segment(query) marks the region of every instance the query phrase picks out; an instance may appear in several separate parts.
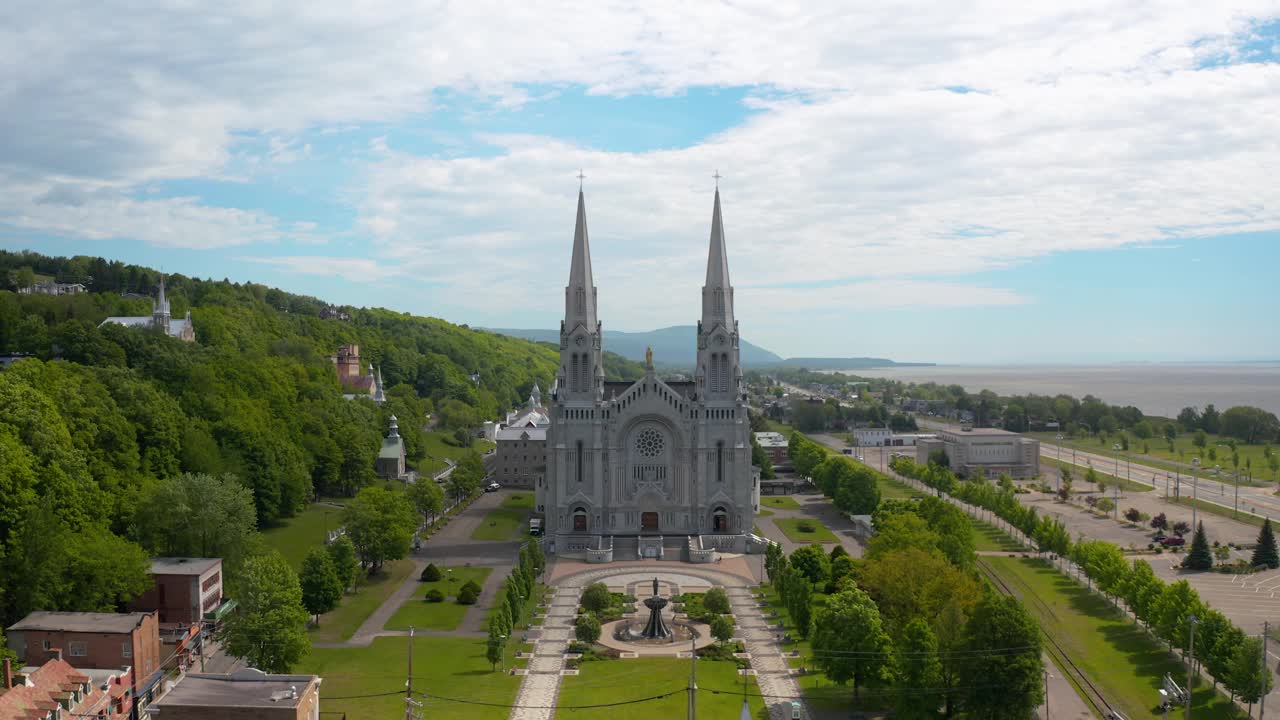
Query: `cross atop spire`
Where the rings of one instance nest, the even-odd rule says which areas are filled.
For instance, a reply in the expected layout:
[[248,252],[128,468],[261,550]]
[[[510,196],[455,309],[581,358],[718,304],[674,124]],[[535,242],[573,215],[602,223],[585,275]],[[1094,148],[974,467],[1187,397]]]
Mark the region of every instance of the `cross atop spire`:
[[580,192],[583,187],[583,180],[585,179],[585,175],[580,167],[577,177],[580,181]]
[[718,168],[713,175],[713,177],[715,180],[715,185],[717,191],[718,189],[718,182],[723,176],[719,175]]

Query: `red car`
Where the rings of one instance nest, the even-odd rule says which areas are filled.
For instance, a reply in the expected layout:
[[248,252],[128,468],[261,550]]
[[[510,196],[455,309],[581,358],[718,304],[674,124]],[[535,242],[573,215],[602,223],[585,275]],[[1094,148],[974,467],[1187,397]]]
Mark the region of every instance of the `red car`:
[[1182,537],[1176,536],[1161,538],[1158,542],[1163,546],[1168,547],[1172,547],[1185,545],[1186,540]]

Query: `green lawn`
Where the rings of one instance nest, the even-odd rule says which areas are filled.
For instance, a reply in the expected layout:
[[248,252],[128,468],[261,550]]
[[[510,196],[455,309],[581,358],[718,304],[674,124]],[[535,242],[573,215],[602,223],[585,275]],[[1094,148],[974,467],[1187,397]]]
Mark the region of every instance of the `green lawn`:
[[[413,595],[393,614],[384,627],[388,630],[406,630],[410,628],[437,630],[455,630],[462,620],[469,606],[456,603],[457,592],[467,581],[472,580],[482,586],[493,569],[485,567],[445,566],[440,568],[444,575],[443,580],[417,583]],[[439,589],[446,597],[445,602],[429,603],[425,601],[426,594],[433,589]]]
[[[683,718],[686,713],[691,660],[671,658],[638,658],[636,659],[594,661],[581,663],[579,676],[563,677],[557,704],[561,709],[556,714],[557,720],[649,720],[653,718]],[[737,718],[742,704],[743,678],[738,675],[736,664],[731,662],[702,660],[697,662],[697,714],[703,718]],[[746,690],[753,717],[766,718],[764,702],[753,678],[747,677]],[[594,705],[620,702],[666,694],[662,699],[603,708],[569,709],[575,706]]]
[[921,492],[887,475],[877,483],[882,499],[908,499],[922,496]]
[[502,508],[513,510],[521,510],[532,511],[534,507],[534,503],[535,497],[533,492],[526,491],[514,493],[505,498],[501,504]]
[[1005,532],[992,525],[975,519],[971,519],[976,551],[1021,551],[1027,549]]
[[[839,542],[838,538],[818,520],[809,518],[778,518],[773,521],[778,528],[791,540],[798,543],[819,542],[828,542],[832,543]],[[807,523],[813,528],[812,532],[803,532],[798,525],[803,522]]]
[[793,497],[787,496],[761,496],[761,505],[777,509],[796,510],[801,510],[801,505]]
[[[1185,674],[1185,667],[1168,653],[1164,647],[1107,601],[1059,572],[1045,561],[1028,558],[988,557],[981,559],[1023,598],[1025,606],[1114,706],[1130,718],[1151,717],[1157,715],[1156,704],[1162,676],[1170,672],[1181,681]],[[1201,682],[1193,694],[1193,714],[1201,720],[1224,720],[1239,716],[1228,700]]]
[[345,595],[337,608],[321,616],[319,627],[311,631],[312,642],[329,643],[346,641],[363,622],[402,584],[412,571],[414,564],[412,560],[404,559],[385,563],[381,571],[370,578],[361,573],[358,593]]
[[773,515],[773,511],[763,509],[756,513],[755,517],[759,518],[764,517],[769,517]]
[[341,525],[342,509],[322,504],[311,504],[295,517],[287,519],[280,524],[262,531],[262,535],[268,546],[279,551],[296,570],[300,568],[305,557],[311,548],[321,545],[324,540],[326,529],[334,529]]
[[[1043,481],[1052,488],[1057,486],[1059,469],[1065,468],[1070,471],[1074,488],[1080,488],[1079,483],[1084,482],[1088,468],[1074,465],[1065,461],[1042,457],[1041,462],[1054,470],[1047,472],[1042,472]],[[1095,466],[1096,473],[1109,489],[1118,483],[1122,491],[1129,492],[1145,492],[1154,489],[1151,485],[1116,476],[1102,468]],[[1123,475],[1125,465],[1121,464],[1121,471]]]
[[[325,712],[342,712],[353,720],[397,720],[405,716],[404,692],[409,640],[405,637],[378,637],[368,648],[313,649],[294,671],[300,673],[312,673],[323,677],[322,708]],[[424,703],[424,716],[468,720],[506,720],[510,711],[506,708],[448,702],[431,696],[478,700],[504,705],[514,703],[521,678],[493,671],[485,658],[485,639],[430,637],[413,640],[414,691],[428,695],[417,698]],[[392,693],[377,697],[362,697],[381,693]]]
[[470,536],[473,540],[490,541],[506,541],[514,539],[527,531],[527,522],[530,512],[523,510],[512,510],[500,508],[488,512]]
[[[1228,473],[1233,474],[1232,451],[1226,444],[1227,438],[1216,435],[1207,435],[1207,444],[1201,457],[1201,449],[1194,446],[1192,434],[1182,433],[1175,441],[1174,452],[1170,452],[1168,444],[1162,436],[1145,441],[1131,437],[1129,459],[1136,464],[1142,464],[1168,471],[1190,472],[1191,458],[1202,457],[1202,465],[1209,469],[1218,464],[1222,466],[1222,480],[1229,481]],[[1268,459],[1263,456],[1265,445],[1257,444],[1249,445],[1241,443],[1236,447],[1240,458],[1240,471],[1244,475],[1247,461],[1252,461],[1252,473],[1255,481],[1280,481],[1280,471],[1271,471]],[[1097,437],[1079,439],[1065,438],[1061,443],[1064,448],[1073,448],[1110,457],[1120,456],[1123,468],[1123,453],[1112,450],[1112,445],[1118,441],[1115,437],[1109,437],[1106,443],[1100,443]],[[1057,444],[1056,433],[1050,432],[1024,433],[1049,444]],[[1149,443],[1150,453],[1146,455],[1142,454],[1143,442]],[[1217,459],[1209,459],[1208,448],[1214,448]],[[1280,448],[1272,447],[1273,453],[1280,452]]]
[[454,439],[451,433],[435,431],[423,433],[424,445],[427,458],[418,463],[418,471],[424,475],[430,475],[446,468],[445,457],[457,461],[466,455],[469,450],[473,450],[482,455],[488,450],[494,447],[494,443],[487,440],[474,439],[470,448],[464,448],[453,444]]

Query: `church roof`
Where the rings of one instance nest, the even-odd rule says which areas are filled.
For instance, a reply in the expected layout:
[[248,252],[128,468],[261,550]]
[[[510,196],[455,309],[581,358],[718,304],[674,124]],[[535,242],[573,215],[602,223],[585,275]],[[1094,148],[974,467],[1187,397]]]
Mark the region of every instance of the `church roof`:
[[[606,400],[615,396],[620,396],[639,381],[605,381],[604,386],[604,396]],[[691,398],[696,389],[696,383],[692,381],[663,381],[664,384],[685,398]]]
[[379,454],[379,459],[397,459],[404,454],[403,438],[397,436],[384,439]]
[[496,440],[501,441],[518,441],[523,439],[526,434],[528,440],[537,441],[544,441],[546,438],[547,430],[547,426],[537,427],[522,427],[512,426],[500,429],[496,436]]

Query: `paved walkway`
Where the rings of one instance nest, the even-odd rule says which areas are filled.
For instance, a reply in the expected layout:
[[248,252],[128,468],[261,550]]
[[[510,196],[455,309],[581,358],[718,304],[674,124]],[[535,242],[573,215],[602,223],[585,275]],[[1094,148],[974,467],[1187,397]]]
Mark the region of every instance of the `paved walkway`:
[[807,704],[803,702],[802,692],[776,642],[776,632],[770,629],[759,604],[749,588],[741,587],[726,588],[738,630],[738,634],[743,640],[746,652],[751,655],[752,668],[755,672],[759,691],[768,707],[771,720],[790,720],[792,700],[801,700],[802,718],[811,718]]
[[415,631],[416,636],[485,636],[484,625],[488,610],[498,588],[514,566],[520,541],[497,542],[472,540],[470,535],[480,524],[487,513],[500,505],[507,493],[485,493],[451,520],[412,554],[414,569],[403,583],[368,617],[345,643],[315,643],[313,647],[324,648],[369,646],[376,637],[400,637],[409,635],[407,631],[386,630],[385,626],[401,605],[412,598],[422,571],[429,563],[445,566],[477,565],[494,568],[483,585],[479,601],[468,609],[457,629],[442,631]]
[[515,706],[510,713],[510,720],[550,720],[554,717],[564,663],[564,657],[573,632],[572,627],[582,585],[565,585],[556,590],[534,644],[533,657],[529,660],[528,667],[517,694]]

